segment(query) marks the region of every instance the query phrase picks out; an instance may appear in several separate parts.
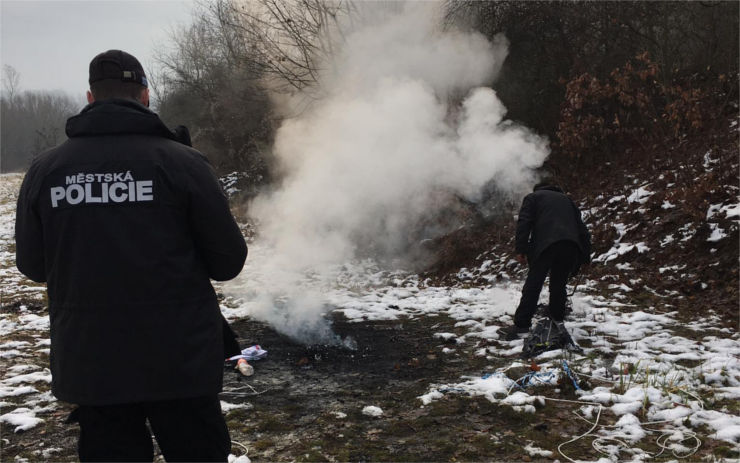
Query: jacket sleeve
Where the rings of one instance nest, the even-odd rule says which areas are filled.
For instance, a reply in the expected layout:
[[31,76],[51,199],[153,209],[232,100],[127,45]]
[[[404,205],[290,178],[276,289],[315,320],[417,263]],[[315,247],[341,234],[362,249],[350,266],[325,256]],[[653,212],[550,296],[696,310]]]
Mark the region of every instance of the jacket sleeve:
[[191,167],[190,178],[191,184],[189,190],[189,220],[195,243],[204,260],[210,278],[220,281],[228,280],[237,276],[242,269],[247,255],[247,246],[243,236],[237,224],[230,211],[228,201],[217,179],[213,169],[204,156],[195,156]]
[[529,239],[535,220],[535,206],[533,196],[529,193],[524,199],[518,215],[515,237],[515,250],[517,254],[529,254]]
[[32,280],[41,283],[46,281],[46,274],[42,225],[36,204],[36,185],[38,172],[37,164],[34,163],[24,177],[18,197],[15,226],[16,256],[16,265],[19,271]]

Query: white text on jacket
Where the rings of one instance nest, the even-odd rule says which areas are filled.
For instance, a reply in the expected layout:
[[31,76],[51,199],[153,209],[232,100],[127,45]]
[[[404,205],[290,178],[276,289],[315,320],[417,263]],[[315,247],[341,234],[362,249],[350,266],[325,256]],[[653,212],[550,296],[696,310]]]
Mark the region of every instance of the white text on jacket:
[[65,186],[55,186],[50,188],[51,206],[56,209],[62,200],[71,205],[97,203],[103,204],[112,203],[137,202],[154,201],[153,180],[135,180],[131,171],[121,173],[83,173],[65,176]]

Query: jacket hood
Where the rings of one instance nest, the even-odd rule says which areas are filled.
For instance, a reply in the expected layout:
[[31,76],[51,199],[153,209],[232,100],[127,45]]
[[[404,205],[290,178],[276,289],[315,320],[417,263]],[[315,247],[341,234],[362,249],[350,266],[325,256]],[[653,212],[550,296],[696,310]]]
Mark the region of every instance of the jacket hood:
[[539,185],[535,186],[534,191],[545,190],[553,191],[564,194],[564,191],[559,187],[555,185]]
[[86,106],[79,114],[68,119],[66,126],[66,133],[69,138],[78,137],[104,135],[138,134],[158,136],[170,139],[176,140],[174,133],[170,131],[157,115],[146,107],[132,100],[118,99],[108,99],[110,100],[96,101]]

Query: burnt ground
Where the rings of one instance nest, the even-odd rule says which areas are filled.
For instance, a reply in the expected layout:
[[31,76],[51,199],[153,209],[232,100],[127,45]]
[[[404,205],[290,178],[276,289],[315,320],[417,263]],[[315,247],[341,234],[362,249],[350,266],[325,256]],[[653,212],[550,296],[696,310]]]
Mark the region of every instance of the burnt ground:
[[[492,461],[531,461],[521,450],[529,441],[546,438],[548,429],[558,429],[557,439],[563,427],[562,419],[553,414],[551,424],[540,417],[516,412],[508,406],[495,405],[485,399],[452,396],[424,407],[417,397],[427,392],[431,383],[459,382],[461,375],[479,376],[499,365],[456,349],[459,354],[442,354],[442,347],[461,347],[433,337],[432,333],[441,330],[453,331],[454,321],[443,316],[395,321],[352,323],[335,314],[333,328],[342,337],[350,336],[357,344],[355,351],[342,347],[320,346],[307,347],[293,342],[261,323],[245,320],[234,322],[234,329],[240,334],[242,346],[258,343],[269,352],[267,359],[254,362],[255,375],[247,379],[234,372],[226,372],[225,389],[242,393],[224,393],[223,399],[232,403],[247,402],[250,408],[233,410],[226,415],[233,439],[248,446],[250,458],[256,461]],[[384,410],[381,418],[362,415],[362,409],[370,404]],[[576,423],[572,430],[576,431],[582,427]],[[236,444],[233,450],[238,455],[240,450]],[[501,358],[500,363],[512,361]]]
[[[476,459],[492,454],[485,449],[491,440],[488,431],[492,424],[486,416],[496,411],[484,403],[461,403],[446,407],[421,408],[417,397],[427,392],[430,383],[458,380],[461,373],[481,374],[482,364],[477,369],[465,359],[441,354],[442,340],[432,338],[431,326],[454,322],[435,317],[430,320],[350,323],[335,316],[334,329],[342,337],[351,336],[358,346],[355,350],[339,347],[320,346],[306,347],[292,342],[262,324],[249,321],[235,322],[234,327],[243,339],[242,345],[257,343],[270,352],[266,360],[254,362],[256,373],[252,378],[241,380],[236,373],[226,373],[226,389],[250,386],[263,394],[250,396],[225,395],[226,401],[248,401],[253,408],[230,412],[227,416],[233,438],[248,444],[250,458],[262,460],[335,461],[439,461],[453,458]],[[377,418],[362,415],[362,408],[369,405],[379,406],[384,416]],[[475,444],[461,444],[468,439],[476,440]],[[482,415],[480,406],[487,409]],[[510,413],[501,408],[500,413]]]
[[[237,390],[234,394],[227,392],[222,397],[226,402],[248,404],[248,408],[226,412],[232,440],[248,446],[248,456],[254,461],[549,461],[562,458],[556,451],[559,444],[588,430],[589,425],[574,418],[572,404],[548,401],[536,414],[520,413],[506,405],[495,404],[484,398],[452,394],[423,407],[418,397],[428,392],[430,384],[457,383],[462,376],[477,377],[512,362],[512,358],[503,357],[486,359],[471,354],[478,344],[456,345],[431,336],[435,331],[455,332],[454,320],[442,316],[394,321],[352,323],[335,314],[333,325],[336,334],[352,337],[358,346],[355,350],[326,346],[307,347],[293,342],[263,324],[248,320],[233,323],[242,345],[259,344],[270,352],[265,360],[253,362],[255,375],[245,379],[232,370],[225,373],[225,390]],[[599,459],[588,438],[564,447],[569,457],[590,460]],[[694,458],[732,456],[734,451],[708,438]],[[545,396],[563,399],[577,399],[571,383],[562,383],[559,389],[543,388]],[[522,449],[529,444],[552,451],[553,458],[531,457]],[[362,409],[370,404],[383,409],[382,417],[363,416]],[[520,368],[507,371],[509,377],[517,379],[529,369]],[[442,354],[443,347],[455,348],[454,354]],[[244,451],[236,443],[232,450],[238,456]],[[648,444],[644,450],[658,452]],[[582,382],[581,387],[590,388],[588,383]]]
[[[246,406],[225,412],[233,442],[232,453],[242,455],[248,447],[248,456],[254,461],[372,461],[529,460],[520,449],[529,441],[515,436],[532,428],[547,429],[531,415],[524,416],[507,406],[497,406],[484,399],[454,398],[422,407],[417,397],[427,392],[430,384],[459,381],[462,374],[481,375],[493,366],[474,356],[441,354],[441,348],[456,346],[432,337],[433,331],[451,329],[455,321],[442,316],[400,321],[351,323],[336,314],[332,325],[339,336],[352,338],[357,346],[355,350],[334,346],[304,346],[281,335],[267,325],[246,319],[232,322],[243,346],[259,344],[270,353],[267,358],[253,363],[255,374],[247,379],[230,368],[224,369],[224,401]],[[75,461],[77,427],[64,421],[73,407],[60,403],[59,409],[49,416],[44,424],[25,432],[15,433],[7,426],[2,428],[3,462],[16,457],[39,461],[44,448],[57,448],[50,456],[53,461]],[[362,409],[368,405],[380,407],[384,414],[378,418],[362,415]],[[507,438],[502,442],[498,436],[503,431]]]
[[[400,321],[349,323],[340,315],[334,317],[333,328],[338,335],[353,338],[357,346],[354,350],[333,346],[305,346],[292,341],[264,324],[246,319],[232,322],[243,346],[259,344],[269,352],[267,358],[253,363],[255,374],[245,379],[229,367],[224,370],[224,401],[246,406],[224,412],[234,443],[231,451],[236,455],[245,454],[244,444],[252,461],[415,461],[494,460],[498,461],[531,460],[521,449],[528,442],[547,435],[547,429],[562,429],[562,423],[550,425],[539,416],[514,412],[511,407],[494,405],[486,399],[451,396],[422,408],[417,397],[427,392],[430,384],[460,381],[460,375],[479,376],[497,366],[459,350],[460,355],[441,353],[442,347],[456,347],[431,335],[438,330],[453,330],[454,321],[443,316]],[[2,428],[2,461],[14,460],[15,456],[31,460],[75,461],[76,457],[77,426],[64,422],[72,406],[61,403],[59,409],[46,417],[45,423],[25,432],[13,433],[9,425]],[[362,415],[362,409],[368,405],[380,407],[384,414],[378,418]],[[58,449],[45,458],[41,452],[49,448]],[[583,426],[575,425],[574,432]]]

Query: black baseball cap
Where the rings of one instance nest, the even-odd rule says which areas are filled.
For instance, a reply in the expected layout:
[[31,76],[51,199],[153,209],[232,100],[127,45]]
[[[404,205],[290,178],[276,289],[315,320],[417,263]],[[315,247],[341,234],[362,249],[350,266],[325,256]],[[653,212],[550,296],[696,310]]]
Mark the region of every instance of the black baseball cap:
[[89,71],[89,83],[91,84],[97,81],[108,79],[114,79],[126,82],[134,82],[148,88],[148,82],[142,66],[138,60],[133,56],[121,50],[109,50],[95,56],[90,64]]

